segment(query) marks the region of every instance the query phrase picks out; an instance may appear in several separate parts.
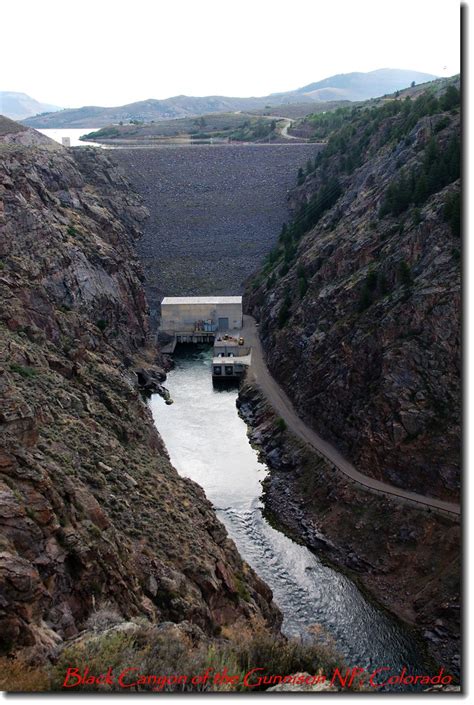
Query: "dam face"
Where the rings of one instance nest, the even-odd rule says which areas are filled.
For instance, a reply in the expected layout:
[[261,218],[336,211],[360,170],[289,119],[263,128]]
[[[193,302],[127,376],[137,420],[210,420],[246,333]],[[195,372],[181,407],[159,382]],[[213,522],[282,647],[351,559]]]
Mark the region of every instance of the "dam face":
[[241,293],[244,281],[252,274],[272,247],[289,216],[286,199],[287,193],[296,183],[298,168],[305,165],[309,158],[314,158],[321,147],[315,144],[208,145],[115,150],[110,155],[122,167],[150,211],[138,249],[146,277],[145,286],[154,322],[158,304],[163,296],[228,295]]

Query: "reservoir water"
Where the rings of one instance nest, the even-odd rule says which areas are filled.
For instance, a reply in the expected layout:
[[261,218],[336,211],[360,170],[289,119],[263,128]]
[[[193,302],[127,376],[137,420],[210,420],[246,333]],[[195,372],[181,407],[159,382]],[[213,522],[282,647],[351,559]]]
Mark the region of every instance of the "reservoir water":
[[215,389],[210,374],[211,351],[182,346],[174,355],[175,367],[169,374],[166,384],[174,403],[168,407],[160,396],[154,395],[150,402],[155,422],[168,450],[172,462],[181,475],[191,478],[202,486],[243,557],[267,583],[273,591],[275,600],[284,615],[283,632],[289,636],[304,637],[315,630],[323,633],[344,657],[347,665],[368,668],[388,666],[398,674],[404,665],[410,673],[430,673],[419,644],[412,634],[384,611],[370,603],[346,576],[323,564],[316,555],[270,526],[262,514],[261,483],[268,471],[248,442],[246,423],[239,417],[236,406],[237,389]]
[[45,129],[38,129],[39,132],[47,136],[57,142],[61,144],[63,137],[69,137],[71,146],[73,147],[78,146],[88,146],[103,147],[105,146],[94,142],[86,142],[79,139],[81,136],[94,131],[99,128],[66,128],[56,129],[49,128]]

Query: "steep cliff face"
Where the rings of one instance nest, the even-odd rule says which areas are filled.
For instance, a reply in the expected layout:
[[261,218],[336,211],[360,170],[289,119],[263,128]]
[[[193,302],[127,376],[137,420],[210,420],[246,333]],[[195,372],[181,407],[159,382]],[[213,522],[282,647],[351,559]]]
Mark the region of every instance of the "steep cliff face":
[[430,495],[453,498],[459,496],[460,433],[460,366],[459,95],[454,85],[437,96],[427,92],[415,100],[389,101],[380,108],[347,109],[320,118],[318,137],[328,138],[327,145],[314,164],[310,163],[289,198],[295,216],[248,293],[248,306],[261,322],[260,331],[271,370],[292,397],[301,416],[323,435],[339,446],[364,473]]
[[273,627],[279,625],[279,613],[273,604],[271,592],[242,560],[197,484],[179,477],[172,466],[138,387],[137,370],[148,370],[148,377],[164,378],[159,352],[147,343],[147,309],[133,244],[146,211],[117,169],[100,150],[66,150],[2,121],[0,133],[0,285],[2,304],[0,315],[0,385],[2,394],[0,472],[0,632],[3,652],[28,647],[36,654],[48,652],[57,641],[73,636],[99,607],[110,606],[127,618],[140,614],[155,620],[192,621],[211,635],[227,624],[255,618]]

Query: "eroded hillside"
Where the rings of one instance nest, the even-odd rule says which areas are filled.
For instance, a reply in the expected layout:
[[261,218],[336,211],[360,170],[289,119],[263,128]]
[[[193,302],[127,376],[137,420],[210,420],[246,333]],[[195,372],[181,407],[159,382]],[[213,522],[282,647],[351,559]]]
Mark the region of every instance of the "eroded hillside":
[[453,85],[435,94],[428,89],[416,99],[388,100],[380,107],[346,109],[314,118],[316,138],[329,140],[325,149],[300,175],[299,184],[289,195],[294,217],[249,290],[249,308],[261,322],[260,330],[270,369],[291,396],[301,416],[328,439],[338,445],[364,473],[428,495],[453,498],[459,497],[460,431],[460,134],[459,91]]
[[198,485],[180,477],[172,467],[137,383],[159,383],[164,377],[159,351],[148,343],[147,308],[134,247],[146,211],[128,183],[102,152],[88,149],[66,150],[4,120],[0,140],[0,238],[1,260],[0,385],[2,394],[0,473],[0,628],[2,651],[9,653],[29,647],[38,655],[47,653],[61,640],[74,636],[101,607],[107,606],[127,618],[140,615],[159,621],[190,621],[212,636],[227,624],[250,623],[251,618],[276,628],[280,618],[269,590],[240,557]]

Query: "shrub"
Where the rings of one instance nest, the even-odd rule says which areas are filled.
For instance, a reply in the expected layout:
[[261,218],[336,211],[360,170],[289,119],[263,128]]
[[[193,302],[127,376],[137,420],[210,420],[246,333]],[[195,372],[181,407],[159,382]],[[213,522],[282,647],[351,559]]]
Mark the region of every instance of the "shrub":
[[343,191],[337,178],[331,178],[323,185],[311,199],[307,205],[300,213],[293,225],[293,234],[295,238],[299,237],[317,224],[322,215],[334,205]]
[[[50,689],[60,691],[66,670],[72,663],[82,672],[87,665],[91,673],[104,673],[111,666],[114,674],[118,674],[126,668],[134,667],[138,669],[136,673],[169,676],[180,673],[189,677],[186,684],[165,684],[161,692],[192,691],[250,691],[242,683],[242,675],[254,668],[263,668],[256,674],[260,677],[276,674],[292,674],[305,671],[311,674],[333,672],[336,667],[343,668],[342,659],[328,647],[309,641],[301,642],[295,639],[287,639],[268,632],[259,625],[255,623],[251,631],[240,626],[223,628],[224,638],[211,642],[199,635],[199,630],[191,628],[191,634],[183,633],[174,628],[166,630],[147,625],[128,631],[109,630],[104,633],[72,644],[63,651],[53,669]],[[225,666],[229,675],[240,675],[239,683],[216,685],[191,685],[190,677],[201,674],[210,667],[212,674],[222,671]],[[80,689],[102,691],[121,690],[118,684],[104,686],[85,686]],[[155,683],[136,685],[135,691],[148,692],[159,689]],[[266,685],[262,684],[251,690],[265,690]]]
[[434,130],[436,133],[441,131],[442,130],[450,124],[450,120],[449,116],[446,115],[442,117],[435,123]]
[[359,313],[361,313],[368,308],[369,308],[372,303],[372,297],[370,292],[365,285],[361,291],[359,299],[357,308]]
[[460,105],[460,92],[455,86],[451,85],[446,89],[446,91],[440,99],[440,105],[443,110],[448,111]]
[[370,268],[366,278],[366,286],[369,291],[373,291],[376,289],[378,280],[378,276],[376,270]]
[[436,193],[447,185],[459,178],[460,174],[460,145],[458,136],[454,135],[442,150],[441,150],[433,136],[425,147],[422,165],[409,173],[405,171],[395,180],[390,183],[385,193],[379,212],[379,217],[390,215],[396,216],[407,210],[411,204],[422,205],[430,195]]
[[300,262],[298,264],[296,272],[298,277],[305,277],[306,273],[306,271],[304,265]]
[[303,299],[308,289],[308,282],[305,276],[298,278],[299,293],[300,299]]
[[86,623],[86,628],[94,630],[102,630],[117,624],[123,621],[122,615],[113,607],[103,607],[91,613]]
[[285,247],[284,256],[284,260],[287,264],[291,263],[294,258],[296,254],[296,247],[292,243],[288,243]]
[[290,312],[289,307],[287,307],[284,303],[280,309],[278,316],[278,325],[280,329],[284,327],[288,321],[290,317]]
[[386,275],[383,273],[379,275],[378,281],[378,285],[380,293],[382,296],[386,295],[389,291],[389,284]]
[[373,302],[376,295],[376,291],[378,288],[379,280],[377,271],[371,267],[368,272],[361,290],[358,303],[357,308],[360,313],[367,309]]
[[272,274],[268,277],[266,285],[267,290],[270,290],[275,285],[276,281],[276,277],[274,272],[272,272]]
[[409,286],[413,283],[411,270],[409,266],[406,261],[402,260],[399,264],[398,269],[398,277],[401,284],[405,286]]
[[14,659],[4,657],[0,659],[0,691],[5,692],[44,692],[50,690],[50,682],[49,669],[46,667],[33,667],[23,661],[21,657]]
[[421,216],[421,212],[419,208],[414,208],[413,211],[413,221],[414,225],[418,225],[420,224],[422,219]]
[[288,321],[291,315],[291,297],[288,292],[285,297],[279,312],[278,317],[278,324],[279,328],[283,328]]
[[10,364],[10,371],[18,374],[26,379],[31,378],[37,375],[37,371],[30,367],[24,366],[14,363]]
[[444,219],[450,226],[452,233],[455,237],[460,237],[461,233],[461,196],[460,192],[456,192],[447,197],[444,208]]
[[97,328],[99,328],[99,330],[103,332],[107,327],[108,324],[106,320],[102,319],[98,319],[96,323]]
[[275,422],[275,426],[278,431],[282,432],[286,430],[287,426],[287,425],[284,419],[280,417],[278,417]]

